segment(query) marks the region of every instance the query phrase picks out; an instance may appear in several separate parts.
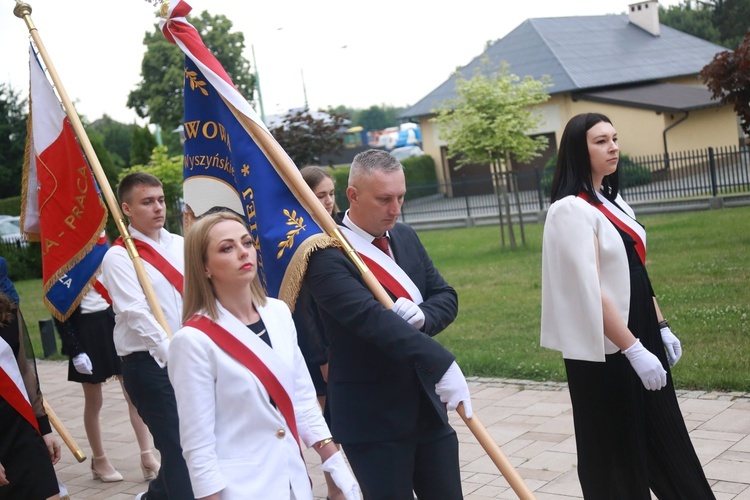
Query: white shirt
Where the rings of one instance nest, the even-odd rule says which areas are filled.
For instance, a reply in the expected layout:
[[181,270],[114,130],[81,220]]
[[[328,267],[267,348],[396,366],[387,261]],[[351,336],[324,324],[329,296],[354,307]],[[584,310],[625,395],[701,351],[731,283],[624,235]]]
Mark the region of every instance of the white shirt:
[[[347,210],[342,221],[344,225],[350,229],[356,234],[365,240],[372,243],[376,237],[370,234],[358,226],[350,219],[349,214],[349,210]],[[388,247],[391,256],[394,254],[390,245],[390,238]],[[389,238],[389,233],[387,230],[383,236],[384,236]]]
[[109,306],[106,300],[92,287],[83,297],[80,303],[81,313],[84,314],[88,314],[106,310]]
[[[112,246],[105,255],[102,265],[101,281],[111,296],[115,316],[114,342],[118,356],[123,356],[140,351],[148,351],[162,368],[166,366],[169,341],[167,334],[155,318],[149,306],[135,271],[134,266],[125,248],[120,246]],[[183,301],[182,296],[159,270],[144,260],[144,267],[166,319],[171,332],[176,332],[181,326],[181,318]],[[159,243],[131,227],[128,228],[132,237],[150,245],[173,265],[180,273],[184,273],[183,238],[161,229]]]

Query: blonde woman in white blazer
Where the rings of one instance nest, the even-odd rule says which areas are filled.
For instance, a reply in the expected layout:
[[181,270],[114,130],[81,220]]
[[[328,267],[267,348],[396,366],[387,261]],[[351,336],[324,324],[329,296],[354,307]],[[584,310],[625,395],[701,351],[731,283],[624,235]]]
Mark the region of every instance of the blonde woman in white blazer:
[[552,201],[545,223],[543,241],[541,346],[561,351],[564,358],[573,411],[578,462],[577,470],[585,498],[597,499],[649,500],[652,492],[660,499],[714,499],[691,442],[677,401],[670,371],[682,354],[681,345],[661,313],[646,270],[646,234],[632,210],[619,195],[619,149],[616,130],[606,116],[594,112],[574,116],[568,123],[561,138],[556,169],[551,187]]
[[[191,227],[185,241],[185,274],[184,327],[175,334],[169,349],[169,376],[175,391],[180,421],[181,444],[196,498],[230,499],[273,498],[312,499],[312,490],[300,446],[312,447],[322,456],[324,470],[329,471],[348,499],[359,499],[358,486],[335,444],[323,418],[309,374],[297,344],[295,327],[288,307],[282,302],[265,296],[257,276],[255,247],[244,222],[234,214],[222,212],[203,217]],[[295,427],[301,443],[295,437]]]

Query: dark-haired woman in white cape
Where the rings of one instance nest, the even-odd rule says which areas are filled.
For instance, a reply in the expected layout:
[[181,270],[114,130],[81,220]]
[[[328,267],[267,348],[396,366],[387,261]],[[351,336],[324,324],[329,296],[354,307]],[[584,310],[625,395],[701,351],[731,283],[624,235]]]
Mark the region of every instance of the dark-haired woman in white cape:
[[563,352],[573,411],[578,461],[578,473],[585,499],[649,500],[653,491],[660,500],[714,499],[691,442],[676,398],[670,368],[676,364],[682,353],[681,345],[661,313],[646,270],[646,231],[635,219],[635,215],[619,194],[617,133],[608,117],[595,113],[576,115],[568,123],[562,135],[552,187],[552,202],[545,222],[543,242],[542,311],[541,345]]

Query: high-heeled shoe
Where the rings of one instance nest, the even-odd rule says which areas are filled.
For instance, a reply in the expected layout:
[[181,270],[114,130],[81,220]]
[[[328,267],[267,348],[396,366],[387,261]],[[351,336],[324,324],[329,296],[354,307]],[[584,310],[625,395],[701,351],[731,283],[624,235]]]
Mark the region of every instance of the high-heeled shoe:
[[[159,470],[159,468],[154,469],[150,467],[144,465],[141,460],[140,466],[143,474],[144,480],[148,481],[156,478]],[[141,456],[142,455],[152,454],[152,450],[150,449],[140,452]]]
[[106,455],[101,456],[93,456],[91,460],[91,471],[93,480],[99,479],[103,482],[116,482],[123,481],[123,477],[118,471],[114,470],[114,472],[107,474],[103,474],[97,471],[94,466],[94,460],[106,459]]

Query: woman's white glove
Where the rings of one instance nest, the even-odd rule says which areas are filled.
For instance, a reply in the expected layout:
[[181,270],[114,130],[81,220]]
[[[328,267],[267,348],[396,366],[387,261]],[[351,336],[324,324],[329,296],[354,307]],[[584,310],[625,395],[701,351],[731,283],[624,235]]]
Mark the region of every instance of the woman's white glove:
[[640,340],[636,340],[634,344],[627,349],[622,351],[629,361],[631,365],[638,375],[646,389],[651,390],[658,390],[662,388],[666,385],[666,372],[658,359],[654,354],[650,352],[641,344]]
[[448,411],[454,411],[463,402],[466,418],[471,418],[473,414],[470,397],[470,391],[464,376],[458,364],[454,361],[435,386],[435,391],[440,398],[441,402],[445,403]]
[[333,480],[336,485],[344,494],[347,500],[361,500],[361,495],[359,485],[345,462],[341,451],[338,451],[332,455],[322,464],[321,469],[325,472],[330,473]]
[[72,359],[73,366],[78,373],[89,375],[93,374],[92,369],[92,364],[90,359],[86,353],[80,353]]
[[425,322],[425,315],[419,306],[412,301],[403,297],[399,297],[395,302],[392,310],[410,324],[418,329],[421,329]]
[[682,355],[682,350],[680,341],[672,332],[669,326],[664,326],[660,330],[662,341],[667,353],[668,362],[671,367],[675,366],[681,357]]

